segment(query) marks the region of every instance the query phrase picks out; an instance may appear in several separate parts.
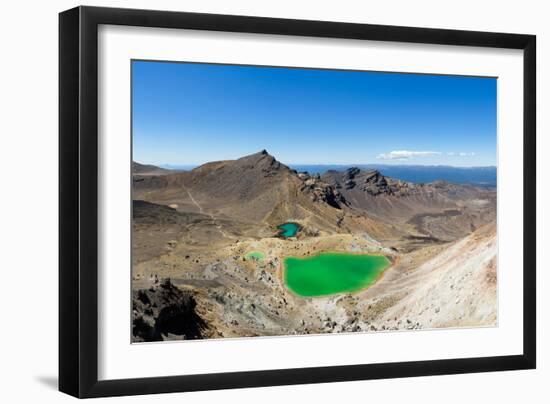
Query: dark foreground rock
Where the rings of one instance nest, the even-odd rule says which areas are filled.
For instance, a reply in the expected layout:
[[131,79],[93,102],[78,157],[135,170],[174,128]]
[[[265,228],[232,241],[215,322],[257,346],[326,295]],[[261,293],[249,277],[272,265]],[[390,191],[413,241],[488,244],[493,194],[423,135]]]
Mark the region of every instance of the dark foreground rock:
[[203,338],[203,334],[208,328],[206,323],[196,312],[196,302],[192,295],[174,286],[168,278],[148,289],[136,290],[132,292],[133,320],[132,332],[133,336],[133,342],[156,341],[180,339],[198,339]]

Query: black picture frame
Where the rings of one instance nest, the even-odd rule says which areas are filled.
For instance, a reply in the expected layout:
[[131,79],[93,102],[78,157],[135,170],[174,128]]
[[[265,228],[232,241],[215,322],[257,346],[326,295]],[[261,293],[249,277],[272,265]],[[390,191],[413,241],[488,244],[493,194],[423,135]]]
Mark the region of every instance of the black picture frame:
[[[536,230],[536,36],[528,35],[403,27],[302,20],[110,8],[78,7],[59,14],[59,315],[59,390],[77,397],[96,397],[314,383],[525,369],[534,369],[536,365]],[[524,70],[523,110],[524,168],[523,246],[524,252],[523,275],[523,351],[521,355],[324,367],[302,368],[100,381],[98,377],[98,162],[98,28],[100,24],[187,29],[348,39],[519,49],[523,50]]]

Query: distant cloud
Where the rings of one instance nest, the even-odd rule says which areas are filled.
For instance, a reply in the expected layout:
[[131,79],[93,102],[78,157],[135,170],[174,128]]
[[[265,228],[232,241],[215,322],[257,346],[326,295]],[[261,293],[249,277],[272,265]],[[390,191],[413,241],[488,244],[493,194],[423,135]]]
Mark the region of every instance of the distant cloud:
[[445,153],[433,151],[415,151],[401,150],[399,151],[392,151],[388,153],[382,153],[377,156],[377,159],[388,160],[408,160],[419,157],[430,157],[437,156],[445,154],[448,156],[471,157],[477,154],[473,152],[449,152]]
[[377,156],[378,159],[389,160],[408,160],[417,157],[429,157],[443,154],[441,152],[431,151],[412,151],[402,150],[400,151],[392,151],[389,153],[382,153]]
[[475,156],[475,153],[473,152],[448,152],[447,155],[452,156],[459,156],[464,157],[471,156]]

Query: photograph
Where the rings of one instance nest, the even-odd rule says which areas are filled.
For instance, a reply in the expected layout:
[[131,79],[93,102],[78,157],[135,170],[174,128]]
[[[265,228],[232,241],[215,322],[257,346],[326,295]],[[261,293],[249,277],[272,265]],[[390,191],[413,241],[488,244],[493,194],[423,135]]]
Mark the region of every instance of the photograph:
[[328,69],[321,68],[224,64],[131,59],[131,202],[131,343],[183,340],[293,336],[348,333],[411,332],[498,326],[497,151],[497,77]]
[[2,159],[3,298],[0,403],[74,404],[79,398],[107,404],[263,404],[375,402],[412,404],[539,403],[549,396],[550,352],[544,345],[550,338],[550,269],[550,208],[550,157],[550,77],[550,26],[543,2],[497,2],[449,5],[433,0],[385,2],[230,1],[132,1],[94,0],[90,6],[67,0],[52,2],[4,2],[2,84],[4,100]]

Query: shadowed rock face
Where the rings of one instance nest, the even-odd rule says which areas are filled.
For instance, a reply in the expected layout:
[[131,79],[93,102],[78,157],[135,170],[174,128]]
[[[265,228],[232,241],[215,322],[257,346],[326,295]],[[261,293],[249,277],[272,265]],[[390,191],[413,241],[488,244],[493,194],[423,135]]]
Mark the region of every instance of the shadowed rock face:
[[338,189],[343,189],[344,191],[353,190],[361,191],[373,196],[382,195],[392,195],[405,196],[419,192],[426,186],[411,183],[386,177],[377,170],[362,170],[356,167],[352,167],[344,171],[336,171],[332,170],[328,171],[322,176],[322,180],[334,186]]
[[346,170],[342,171],[329,170],[321,176],[321,180],[339,190],[345,197],[351,193],[362,193],[368,196],[377,196],[382,197],[386,196],[405,197],[410,197],[422,195],[426,195],[431,197],[445,195],[445,197],[463,199],[474,198],[494,194],[494,191],[478,188],[474,186],[463,184],[455,184],[440,180],[428,183],[414,183],[398,179],[385,176],[378,170],[368,169],[361,169],[357,167],[352,167]]
[[196,339],[203,338],[203,333],[207,328],[206,323],[195,311],[196,303],[192,295],[181,290],[172,284],[168,278],[148,289],[134,290],[132,294],[133,316],[133,325],[132,330],[134,342],[151,341],[160,341],[168,339]]

